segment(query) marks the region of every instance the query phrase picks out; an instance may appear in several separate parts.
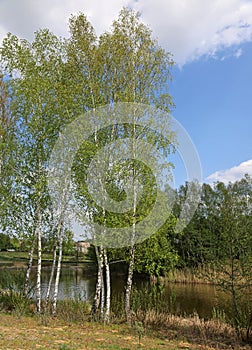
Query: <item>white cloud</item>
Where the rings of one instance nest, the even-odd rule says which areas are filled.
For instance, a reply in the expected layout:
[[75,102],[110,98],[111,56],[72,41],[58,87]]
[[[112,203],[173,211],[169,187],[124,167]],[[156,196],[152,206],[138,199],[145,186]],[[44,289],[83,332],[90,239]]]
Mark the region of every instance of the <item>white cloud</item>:
[[234,54],[235,57],[238,58],[242,55],[243,51],[240,47]]
[[[67,22],[70,14],[75,14],[81,11],[85,13],[94,26],[98,34],[108,29],[112,21],[123,6],[129,6],[141,12],[143,21],[150,26],[161,45],[174,54],[175,61],[181,65],[206,55],[215,57],[218,52],[226,48],[239,45],[245,42],[252,41],[252,0],[214,0],[210,1],[194,0],[81,0],[33,0],[0,0],[0,41],[5,33],[9,31],[19,36],[31,39],[34,31],[39,28],[47,27],[58,35],[67,36]],[[236,47],[234,51],[240,55],[241,51]]]
[[46,0],[42,1],[38,0],[11,0],[0,0],[0,20],[1,26],[5,28],[6,32],[9,31],[17,35],[28,39],[32,39],[34,31],[40,28],[48,28],[53,31],[58,35],[67,36],[68,30],[67,26],[68,20],[71,14],[75,14],[82,12],[86,14],[94,26],[98,33],[103,31],[108,28],[112,21],[117,15],[121,8],[128,5],[129,0],[112,0],[108,1],[102,0]]
[[154,0],[138,0],[138,8],[142,11],[144,20],[151,25],[161,44],[175,54],[175,60],[180,64],[197,59],[203,55],[215,56],[218,51],[234,45],[238,45],[248,41],[252,41],[252,2],[244,0],[214,0],[210,1],[194,0],[171,0],[167,1],[163,0],[156,0],[154,5]]
[[206,178],[206,182],[211,183],[213,183],[217,181],[223,182],[226,184],[229,182],[234,182],[241,179],[245,174],[248,174],[252,176],[252,160],[248,160],[248,161],[243,162],[240,164],[229,169],[217,171]]

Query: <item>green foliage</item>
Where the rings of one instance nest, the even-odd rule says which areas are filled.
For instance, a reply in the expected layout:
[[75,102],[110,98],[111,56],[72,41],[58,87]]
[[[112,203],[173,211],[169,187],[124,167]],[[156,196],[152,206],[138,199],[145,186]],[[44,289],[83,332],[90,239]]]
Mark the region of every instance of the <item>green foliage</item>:
[[141,273],[146,273],[153,276],[163,276],[177,264],[178,258],[177,253],[171,245],[171,240],[170,238],[173,234],[173,230],[176,223],[175,218],[171,215],[167,220],[165,224],[160,228],[158,232],[153,235],[152,236],[136,246],[135,259],[135,270]]
[[[176,224],[176,220],[174,216],[170,215],[165,224],[153,235],[142,242],[136,245],[134,270],[139,273],[145,274],[158,277],[161,276],[165,276],[166,273],[175,267],[178,262],[179,257],[176,251],[172,245],[172,238],[174,235],[174,228]],[[129,259],[129,248],[125,248],[115,249],[108,249],[109,259],[112,264],[118,262],[124,262],[128,263]]]
[[74,239],[73,241],[74,236],[73,232],[69,230],[66,230],[64,237],[63,244],[63,254],[68,255],[73,255],[75,254],[75,250]]
[[[170,70],[173,63],[169,54],[159,47],[156,41],[151,38],[151,31],[139,20],[139,15],[128,9],[123,9],[120,13],[118,19],[113,23],[111,31],[103,34],[97,39],[92,28],[84,16],[72,17],[70,23],[71,36],[67,50],[70,59],[83,91],[85,86],[86,96],[90,97],[88,101],[94,110],[102,104],[113,104],[117,102],[139,102],[162,106],[163,109],[170,109],[172,105],[167,83],[170,78]],[[119,202],[125,198],[125,193],[123,185],[131,173],[135,172],[145,190],[143,198],[137,207],[135,214],[131,209],[124,214],[105,210],[94,201],[88,192],[86,180],[88,166],[98,150],[111,141],[120,140],[130,137],[146,138],[150,142],[158,144],[158,136],[152,131],[136,124],[132,125],[115,125],[96,131],[80,148],[73,167],[76,187],[76,194],[83,209],[83,215],[90,214],[94,221],[107,227],[119,227],[132,226],[133,222],[141,221],[151,209],[155,200],[156,188],[153,177],[145,166],[135,160],[125,160],[123,164],[117,165],[110,169],[107,183],[103,189],[115,200]],[[170,153],[172,135],[170,140],[160,140],[158,146]],[[103,159],[108,165],[111,161],[107,159]],[[94,120],[98,127],[99,121]],[[84,29],[87,34],[83,35]],[[81,72],[79,66],[83,67]]]
[[[36,216],[39,210],[42,214],[43,226],[43,235],[47,238],[51,232],[57,218],[51,216],[50,201],[46,187],[46,167],[51,150],[61,130],[76,117],[84,112],[102,105],[118,102],[141,102],[151,104],[170,111],[172,104],[167,82],[170,78],[170,70],[173,64],[170,54],[165,52],[151,36],[151,30],[141,22],[138,14],[131,10],[124,8],[120,13],[118,19],[113,23],[111,31],[102,34],[98,39],[93,28],[83,13],[69,18],[70,38],[65,40],[57,37],[47,29],[42,29],[35,32],[34,42],[20,39],[14,35],[8,33],[0,49],[1,62],[5,69],[4,73],[10,77],[7,85],[12,94],[10,101],[11,111],[15,121],[15,136],[16,142],[15,167],[12,178],[14,191],[9,201],[12,205],[8,214],[9,224],[14,232],[24,238],[33,237],[37,221]],[[116,193],[117,199],[125,194],[112,182],[107,188],[108,192],[112,195]],[[85,148],[85,157],[92,157],[92,148]],[[120,219],[113,217],[108,221],[114,221],[120,226]],[[102,135],[101,140],[108,142],[107,135]],[[99,212],[97,220],[102,219]],[[140,211],[139,217],[143,216]],[[88,202],[91,206],[95,204]],[[85,191],[82,196],[86,195]]]
[[30,301],[29,297],[25,297],[23,294],[23,288],[25,277],[25,271],[19,269],[15,271],[11,271],[7,268],[1,269],[0,278],[0,305],[2,310],[15,312],[20,315],[26,314],[29,310]]
[[[197,210],[188,226],[184,229],[181,237],[176,237],[172,242],[172,246],[177,251],[179,256],[178,267],[198,267],[203,266],[204,278],[217,285],[231,296],[230,311],[231,318],[227,319],[235,328],[238,337],[249,338],[252,324],[252,314],[249,302],[247,296],[252,285],[251,265],[252,257],[252,222],[251,218],[252,202],[252,190],[251,177],[245,174],[244,178],[234,183],[225,184],[220,182],[216,183],[212,186],[204,184],[202,188],[202,198]],[[173,211],[175,216],[179,217],[181,206],[184,202],[187,190],[187,184],[180,188],[177,194],[177,199]],[[223,317],[217,309],[215,317]],[[247,334],[245,337],[242,330],[245,326],[247,330]]]
[[151,36],[151,30],[140,21],[140,16],[132,10],[124,8],[121,11],[117,20],[113,22],[112,31],[101,35],[99,39],[100,53],[99,57],[104,68],[102,72],[102,80],[108,103],[109,101],[119,102],[137,102],[151,104],[161,108],[170,110],[172,104],[170,95],[168,93],[168,86],[167,81],[171,79],[170,70],[173,64],[170,54],[165,52]]
[[[185,229],[181,238],[176,241],[174,245],[178,252],[180,257],[180,265],[185,266],[199,266],[200,264],[209,265],[210,269],[206,276],[211,282],[216,284],[224,291],[230,293],[232,302],[231,306],[232,310],[232,323],[236,329],[237,335],[241,337],[241,328],[245,326],[244,321],[246,318],[247,322],[246,327],[251,327],[251,311],[247,308],[242,307],[246,295],[250,289],[252,284],[251,266],[252,256],[252,181],[250,177],[245,175],[243,179],[234,183],[225,184],[218,181],[214,186],[203,185],[202,197],[201,202],[191,222]],[[178,202],[175,212],[179,213],[179,201],[183,202],[183,199],[186,192],[186,187],[182,187],[178,195]],[[244,314],[247,309],[247,315]]]
[[8,290],[12,290],[17,292],[21,292],[23,289],[23,287],[25,279],[25,270],[23,269],[19,269],[11,270],[11,271],[7,268],[1,268],[0,279],[0,288],[3,289]]
[[0,308],[6,312],[13,312],[18,315],[24,315],[29,313],[29,306],[31,302],[30,302],[29,298],[25,297],[22,292],[18,292],[11,290],[7,291],[0,291]]
[[3,234],[5,233],[0,233],[0,250],[6,250],[12,248],[13,248],[13,246],[10,238],[9,235]]
[[0,225],[1,231],[6,232],[10,235],[11,229],[10,231],[9,213],[12,208],[12,204],[11,200],[13,191],[13,181],[12,183],[13,170],[15,166],[15,148],[16,144],[14,134],[15,136],[15,119],[11,113],[10,102],[12,97],[12,93],[8,87],[8,83],[2,72],[0,70],[0,177],[1,175],[0,192],[1,199],[0,208],[0,217],[1,215]]
[[227,321],[227,317],[224,310],[222,309],[216,308],[214,307],[212,311],[212,319],[222,321],[223,323]]

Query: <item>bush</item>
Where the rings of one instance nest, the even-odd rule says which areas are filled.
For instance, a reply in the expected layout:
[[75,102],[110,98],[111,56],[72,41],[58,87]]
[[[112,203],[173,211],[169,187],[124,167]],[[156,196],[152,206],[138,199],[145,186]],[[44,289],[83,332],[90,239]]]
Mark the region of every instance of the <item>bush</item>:
[[19,315],[23,315],[28,313],[30,312],[30,308],[29,307],[31,303],[30,299],[24,296],[23,293],[14,291],[12,290],[6,291],[8,290],[4,290],[0,291],[0,307],[1,311],[10,312],[14,312]]
[[[18,314],[30,313],[29,306],[31,302],[30,298],[23,295],[23,290],[25,278],[25,270],[16,269],[16,270],[5,268],[1,270],[0,279],[0,309],[4,311],[10,312],[14,312]],[[30,293],[32,289],[31,287]]]
[[57,316],[65,321],[70,323],[73,322],[83,322],[88,320],[90,314],[91,308],[89,303],[76,298],[75,300],[70,299],[62,300],[58,301],[57,308]]

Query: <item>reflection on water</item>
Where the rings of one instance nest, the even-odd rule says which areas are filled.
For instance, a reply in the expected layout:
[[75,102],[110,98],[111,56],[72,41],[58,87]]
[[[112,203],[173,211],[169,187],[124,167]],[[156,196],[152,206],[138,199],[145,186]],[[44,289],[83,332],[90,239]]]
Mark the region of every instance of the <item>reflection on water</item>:
[[[68,267],[63,266],[61,273],[60,281],[59,286],[59,293],[58,298],[60,299],[73,298],[71,299],[77,298],[83,300],[90,300],[94,294],[95,288],[96,278],[95,274],[91,275],[85,273],[85,269],[83,267],[75,266],[66,266]],[[49,282],[51,270],[50,267],[45,267],[43,270],[41,278],[42,278],[42,295],[45,296],[47,286]],[[36,271],[32,272],[36,274]],[[53,293],[53,287],[52,290]]]
[[[215,286],[200,284],[181,284],[167,283],[165,286],[164,298],[171,307],[171,311],[181,314],[185,314],[189,315],[197,312],[200,317],[207,318],[212,317],[213,308],[216,308],[220,310],[227,310],[227,305],[228,299],[226,294],[218,290]],[[84,265],[71,266],[67,265],[62,267],[59,289],[59,299],[74,298],[85,300],[92,300],[95,291],[96,275],[95,269],[91,269]],[[116,294],[123,293],[126,279],[125,275],[113,272],[111,277],[112,285],[112,293]],[[42,274],[42,291],[44,297],[50,277],[50,266],[44,266]],[[135,277],[134,282],[134,287],[138,289],[148,287],[151,283],[147,280],[139,277]],[[34,268],[32,273],[35,278],[36,272],[36,268]]]
[[[214,286],[201,284],[181,284],[167,283],[165,286],[165,291],[164,296],[171,307],[172,311],[181,314],[192,314],[196,312],[202,317],[207,318],[212,317],[213,307],[217,308],[221,310],[226,309],[227,305],[227,295],[219,290]],[[59,299],[70,298],[80,298],[84,300],[92,300],[95,290],[96,276],[95,271],[86,273],[85,267],[77,266],[63,267],[59,287]],[[111,277],[112,289],[113,294],[123,293],[126,279],[125,275],[113,272]],[[134,286],[138,289],[148,287],[151,283],[147,280],[139,277],[135,277],[134,282]],[[50,275],[50,268],[44,270],[42,275],[43,289],[46,290]]]
[[166,289],[166,296],[167,300],[173,297],[173,311],[180,314],[184,314],[190,315],[196,312],[201,316],[199,317],[208,318],[212,317],[213,309],[214,308],[221,310],[226,309],[227,305],[227,295],[219,290],[213,285],[201,284],[183,284],[179,283],[175,284],[167,284]]

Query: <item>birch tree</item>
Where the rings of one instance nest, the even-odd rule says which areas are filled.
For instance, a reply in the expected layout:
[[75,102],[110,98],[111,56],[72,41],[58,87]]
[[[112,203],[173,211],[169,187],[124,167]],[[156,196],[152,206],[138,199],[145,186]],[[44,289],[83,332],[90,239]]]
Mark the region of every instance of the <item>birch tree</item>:
[[[21,234],[36,240],[36,249],[38,258],[36,290],[37,300],[37,311],[41,313],[41,278],[42,246],[42,235],[49,231],[51,227],[50,198],[46,187],[47,165],[48,157],[60,127],[69,119],[69,113],[63,96],[68,96],[66,87],[64,83],[63,60],[64,53],[62,41],[47,30],[41,30],[35,33],[35,38],[32,43],[19,39],[15,36],[10,34],[4,39],[1,49],[1,60],[5,67],[5,73],[10,77],[9,82],[13,96],[11,103],[13,114],[18,122],[19,130],[17,136],[19,147],[19,152],[16,162],[15,188],[17,192],[16,202],[18,210],[12,214],[17,219]],[[27,272],[28,281],[34,248],[32,243],[29,266]]]
[[[78,76],[79,88],[77,96],[88,93],[89,97],[89,107],[95,113],[99,104],[108,104],[112,105],[119,102],[146,103],[162,108],[168,112],[173,105],[168,90],[168,83],[171,77],[170,72],[173,63],[170,54],[164,51],[151,36],[151,31],[141,23],[139,15],[128,9],[124,9],[120,12],[118,20],[113,23],[112,30],[103,34],[97,39],[92,28],[83,15],[73,17],[70,23],[71,33],[69,48],[69,57],[73,63],[71,65]],[[130,297],[134,265],[135,243],[134,245],[135,227],[134,218],[136,214],[136,194],[137,190],[135,184],[135,200],[133,204],[133,211],[131,215],[132,233],[129,267],[125,299],[125,309],[128,320],[130,318]],[[98,267],[98,278],[94,306],[95,311],[100,303],[102,310],[102,292],[104,284],[102,271],[104,265],[108,282],[109,280],[109,267],[107,263],[106,251],[102,246],[96,248]],[[85,185],[79,191],[86,204],[82,207],[91,208],[89,214],[109,224],[114,220],[118,220],[99,210],[96,204],[89,198]],[[112,127],[99,134],[100,139],[98,148],[111,141]],[[84,147],[81,154],[85,154],[88,159],[81,159],[89,164],[89,157],[93,156],[97,147],[97,134],[94,132],[94,151]],[[76,174],[77,178],[84,175],[86,170],[78,164],[75,168],[79,168]],[[136,168],[131,164],[128,170],[134,180],[136,173]],[[133,127],[130,132],[132,137],[136,138],[136,118],[133,122]],[[107,305],[109,305],[109,299],[110,289],[107,281],[106,285]],[[124,131],[118,130],[114,132],[114,138],[118,138],[119,133],[127,133],[127,127]],[[104,189],[101,185],[101,191],[100,196],[103,197]],[[95,120],[96,127],[99,128],[99,121]],[[110,164],[109,156],[106,163]],[[134,158],[134,149],[131,157]],[[88,152],[94,153],[88,155]]]
[[[168,91],[168,83],[171,78],[170,72],[173,62],[170,54],[165,52],[151,36],[151,32],[148,27],[141,23],[139,15],[125,8],[120,13],[118,19],[112,24],[112,31],[106,33],[100,37],[100,49],[103,60],[104,73],[102,81],[104,85],[104,89],[109,97],[109,101],[113,103],[120,102],[134,102],[151,104],[168,111],[173,107],[172,101]],[[130,321],[130,297],[132,286],[135,250],[134,238],[135,224],[133,221],[132,230],[132,241],[130,249],[130,256],[127,281],[125,295],[125,312],[127,320]],[[136,215],[136,197],[134,194],[133,217]],[[135,121],[133,127],[133,139],[135,139]],[[134,178],[135,168],[131,169]],[[135,195],[136,191],[134,183],[133,185]]]
[[[83,14],[78,15],[80,16],[72,16],[69,22],[70,32],[71,36],[67,46],[68,62],[69,66],[74,78],[74,82],[78,82],[74,89],[74,93],[77,99],[79,99],[85,103],[85,110],[91,109],[95,113],[97,107],[101,104],[106,102],[101,92],[101,85],[99,74],[101,65],[97,54],[98,50],[97,45],[97,38],[91,25]],[[96,315],[100,306],[100,312],[102,319],[104,316],[104,298],[105,294],[103,274],[103,268],[105,265],[106,271],[107,281],[109,285],[106,289],[107,293],[106,302],[106,319],[109,319],[110,288],[109,273],[109,267],[106,252],[101,245],[101,247],[96,247],[96,255],[98,264],[96,289],[93,306],[93,311]],[[97,135],[95,132],[94,137],[95,144],[97,142]],[[93,209],[88,215],[92,216]]]

